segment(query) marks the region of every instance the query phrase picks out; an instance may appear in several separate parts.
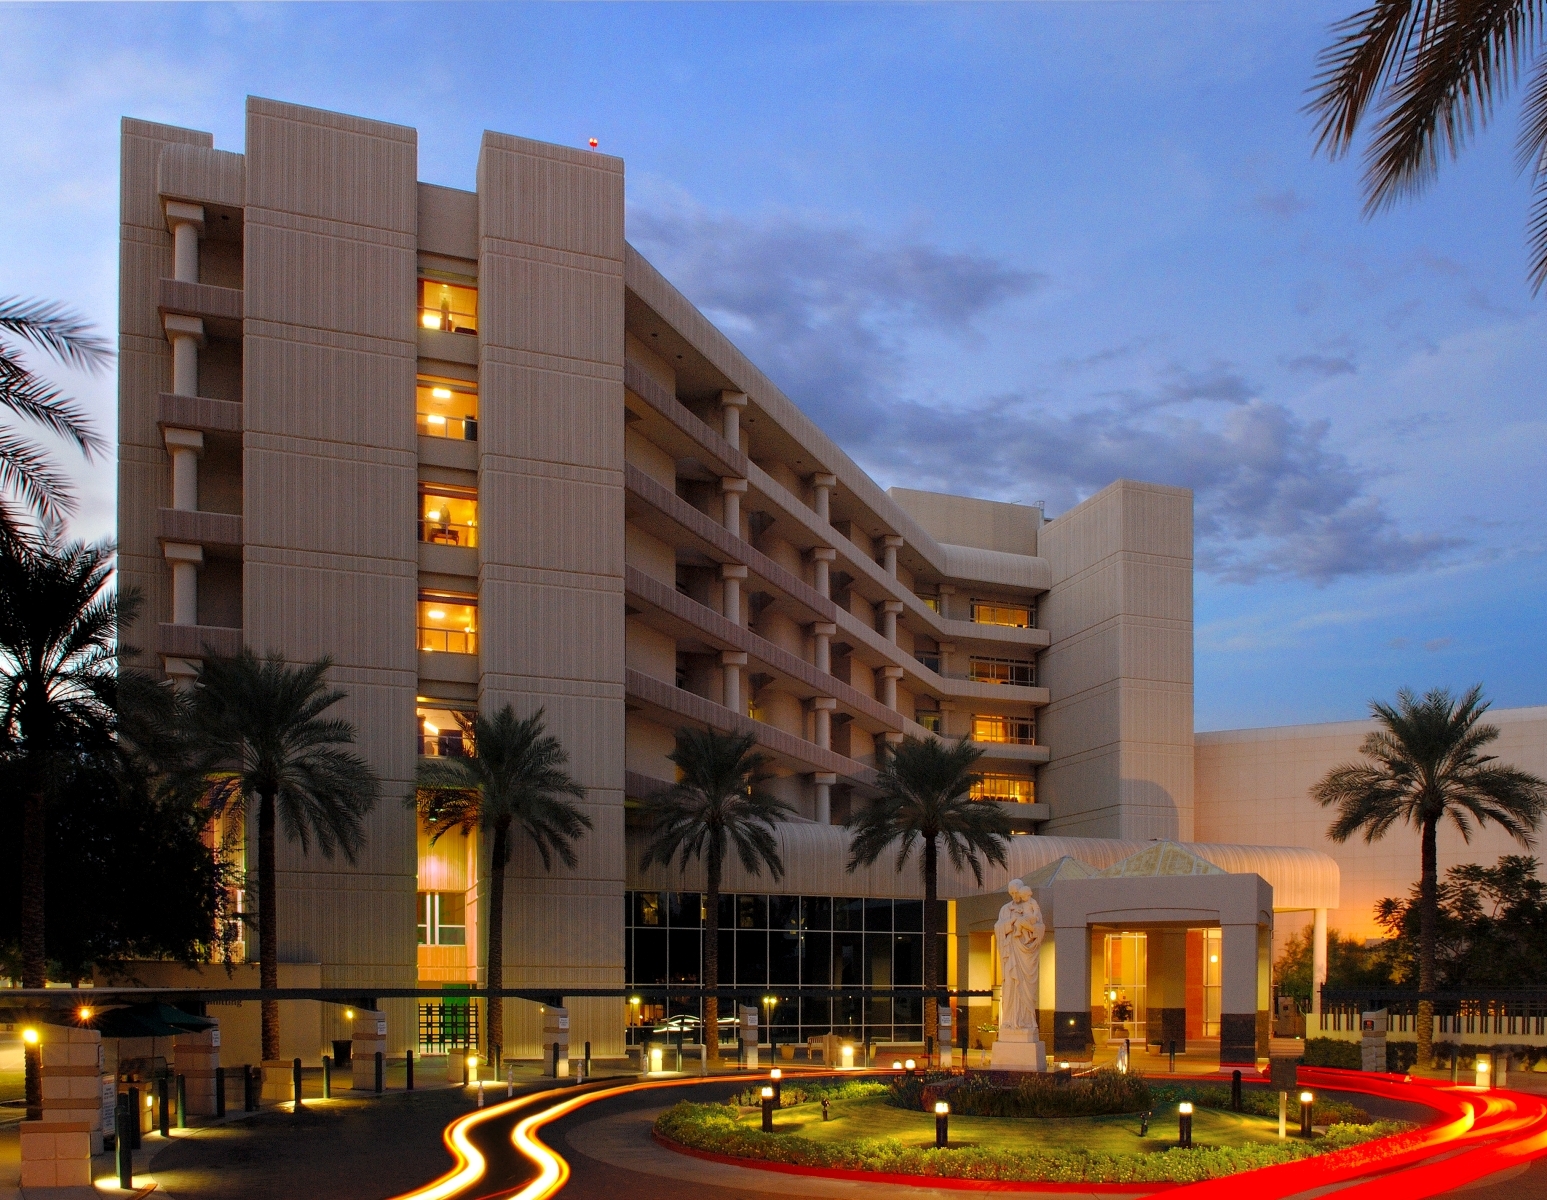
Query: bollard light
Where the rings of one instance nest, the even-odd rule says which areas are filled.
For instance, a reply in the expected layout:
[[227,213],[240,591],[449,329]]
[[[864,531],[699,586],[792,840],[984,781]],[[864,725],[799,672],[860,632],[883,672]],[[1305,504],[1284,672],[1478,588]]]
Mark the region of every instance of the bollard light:
[[895,1060],[892,1064],[892,1070],[901,1071],[903,1067],[903,1064],[901,1060]]
[[1179,1104],[1179,1147],[1186,1149],[1192,1148],[1193,1103],[1185,1101]]
[[778,1068],[773,1068],[770,1072],[770,1078],[772,1081],[773,1095],[775,1107],[780,1107],[782,1104],[782,1070]]
[[39,1041],[39,1035],[36,1029],[29,1027],[23,1030],[23,1041],[30,1045],[36,1045]]
[[948,1137],[948,1117],[950,1109],[947,1101],[937,1101],[934,1106],[936,1122],[935,1149],[943,1149],[947,1147]]
[[1312,1136],[1312,1118],[1314,1102],[1314,1094],[1309,1091],[1302,1091],[1299,1095],[1301,1110],[1301,1127],[1300,1132],[1302,1137],[1308,1138]]
[[854,1069],[854,1047],[852,1043],[844,1043],[840,1049],[840,1063],[841,1069]]
[[915,1070],[916,1064],[914,1059],[906,1059],[904,1065],[906,1071],[911,1075]]
[[1490,1086],[1490,1062],[1486,1055],[1479,1054],[1476,1059],[1475,1072],[1475,1086],[1486,1089]]
[[764,1086],[761,1090],[762,1118],[762,1133],[773,1133],[774,1088],[770,1086]]
[[654,1074],[659,1074],[663,1072],[663,1049],[660,1047],[652,1047],[649,1052],[649,1073]]

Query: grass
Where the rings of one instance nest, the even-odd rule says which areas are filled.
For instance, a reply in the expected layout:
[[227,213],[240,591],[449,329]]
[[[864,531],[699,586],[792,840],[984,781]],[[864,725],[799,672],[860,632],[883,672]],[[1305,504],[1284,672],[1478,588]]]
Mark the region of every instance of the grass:
[[1194,1149],[1178,1149],[1175,1107],[1169,1105],[1142,1136],[1140,1119],[1133,1115],[1035,1119],[951,1116],[949,1149],[934,1150],[934,1115],[896,1108],[880,1096],[830,1102],[830,1120],[823,1122],[820,1103],[812,1101],[779,1110],[773,1135],[760,1133],[760,1109],[681,1103],[660,1116],[655,1127],[664,1137],[690,1147],[752,1160],[865,1171],[976,1179],[1079,1182],[1183,1182],[1222,1176],[1352,1146],[1405,1129],[1403,1124],[1337,1125],[1313,1140],[1277,1139],[1277,1119],[1201,1108],[1194,1116]]

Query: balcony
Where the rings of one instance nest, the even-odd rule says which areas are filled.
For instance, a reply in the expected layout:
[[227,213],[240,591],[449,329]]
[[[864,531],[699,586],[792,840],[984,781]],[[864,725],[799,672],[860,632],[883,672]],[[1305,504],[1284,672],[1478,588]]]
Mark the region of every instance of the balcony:
[[421,591],[418,602],[417,645],[420,652],[431,653],[473,655],[477,654],[477,608],[476,597],[457,594]]
[[1033,661],[1024,660],[973,656],[969,659],[967,679],[972,682],[1029,687],[1035,686],[1035,669]]
[[159,541],[199,545],[209,549],[240,550],[243,545],[243,519],[241,515],[202,511],[162,508],[157,510],[157,537]]
[[1029,717],[1013,717],[998,715],[973,715],[971,741],[983,743],[1031,746],[1036,744],[1034,719]]
[[451,439],[455,441],[476,441],[478,433],[478,395],[476,385],[465,381],[426,376],[419,376],[416,386],[416,426],[419,436]]
[[1034,628],[1035,610],[1028,605],[1018,605],[999,602],[987,602],[974,600],[971,604],[970,615],[970,623],[984,625],[1026,629]]
[[420,485],[418,541],[427,544],[472,548],[478,545],[477,527],[478,505],[475,490],[446,485]]
[[416,709],[416,718],[419,724],[418,751],[421,757],[442,758],[455,758],[472,757],[476,753],[473,729],[474,714],[463,710],[422,705]]
[[476,335],[478,330],[477,303],[477,288],[428,278],[420,278],[418,282],[418,321],[420,328],[440,332]]

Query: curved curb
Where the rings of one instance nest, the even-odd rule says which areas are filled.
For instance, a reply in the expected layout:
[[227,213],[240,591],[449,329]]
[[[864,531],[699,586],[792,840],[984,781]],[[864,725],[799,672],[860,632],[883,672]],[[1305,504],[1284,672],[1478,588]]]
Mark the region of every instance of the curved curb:
[[984,1180],[935,1175],[873,1172],[801,1165],[743,1158],[696,1149],[671,1140],[652,1129],[652,1139],[662,1147],[684,1155],[738,1167],[827,1179],[920,1188],[937,1188],[984,1192],[1043,1193],[1069,1192],[1086,1194],[1145,1195],[1166,1190],[1173,1190],[1187,1185],[1170,1181],[1150,1183],[1077,1183],[1031,1180]]

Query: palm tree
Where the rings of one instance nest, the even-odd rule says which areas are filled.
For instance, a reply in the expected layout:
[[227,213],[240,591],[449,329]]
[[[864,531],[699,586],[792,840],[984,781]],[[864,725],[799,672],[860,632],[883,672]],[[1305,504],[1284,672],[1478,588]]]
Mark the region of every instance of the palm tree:
[[45,938],[46,808],[62,761],[91,746],[109,750],[114,723],[116,640],[120,622],[132,619],[138,600],[132,592],[114,594],[110,587],[113,551],[110,544],[60,543],[47,531],[38,537],[0,533],[0,749],[20,777],[22,861],[21,948],[23,987],[45,987],[47,966]]
[[964,738],[952,744],[936,738],[920,740],[909,737],[884,753],[879,769],[880,797],[853,815],[846,824],[853,832],[848,871],[873,864],[886,849],[897,846],[896,869],[900,872],[919,843],[924,894],[924,1017],[926,1037],[938,1037],[938,991],[941,986],[937,916],[939,855],[942,845],[956,870],[967,864],[981,886],[983,858],[1002,867],[1011,830],[1008,820],[997,805],[970,800],[970,788],[979,778],[973,771],[982,754]]
[[[1374,104],[1380,113],[1366,159],[1366,213],[1373,213],[1419,191],[1437,175],[1440,146],[1454,159],[1479,125],[1485,125],[1518,76],[1523,61],[1534,53],[1545,13],[1541,0],[1503,0],[1497,3],[1474,3],[1467,0],[1373,0],[1369,6],[1333,26],[1334,40],[1322,55],[1309,111],[1319,119],[1317,148],[1336,158],[1347,152],[1365,115]],[[1527,95],[1518,146],[1519,165],[1535,174],[1536,194],[1529,223],[1531,284],[1538,291],[1547,280],[1547,72],[1536,71]]]
[[585,799],[585,789],[564,770],[569,756],[558,739],[545,731],[542,709],[521,720],[508,703],[490,719],[478,715],[472,722],[474,756],[430,759],[420,762],[414,803],[433,841],[455,827],[467,832],[478,827],[491,836],[489,901],[487,911],[488,1055],[496,1065],[503,1050],[503,973],[505,873],[515,834],[534,844],[546,870],[551,870],[554,855],[570,869],[578,863],[571,844],[593,826],[590,818],[566,798]]
[[[351,864],[364,842],[363,819],[379,798],[380,782],[362,757],[344,748],[356,740],[352,723],[322,715],[347,694],[325,685],[331,658],[291,667],[274,651],[261,660],[248,648],[230,657],[207,655],[188,703],[186,722],[190,756],[182,771],[181,787],[203,792],[213,816],[228,811],[244,819],[256,803],[258,832],[258,910],[260,986],[269,990],[278,987],[277,826],[307,854],[314,839],[327,859],[340,850]],[[278,1001],[262,1001],[262,1057],[273,1061],[280,1054]]]
[[703,977],[705,1047],[710,1061],[719,1060],[719,897],[727,853],[732,846],[744,870],[757,877],[765,865],[775,881],[783,877],[783,864],[773,836],[774,827],[794,813],[788,803],[760,790],[768,758],[755,750],[755,734],[734,735],[686,727],[677,730],[675,751],[667,757],[679,768],[680,781],[646,800],[643,811],[650,824],[649,841],[641,860],[641,870],[656,862],[668,867],[676,857],[684,873],[690,860],[703,859],[705,866]]
[[[94,372],[105,368],[113,356],[108,342],[92,333],[84,319],[57,304],[8,297],[0,298],[0,407],[75,444],[89,460],[107,446],[91,429],[82,411],[55,386],[28,368],[21,355],[24,345],[41,351],[68,367]],[[50,462],[49,455],[8,429],[0,429],[0,492],[19,497],[37,518],[56,524],[74,508],[70,487]],[[0,496],[0,531],[14,534],[20,528],[12,501]]]
[[[1493,821],[1529,849],[1547,802],[1547,782],[1479,752],[1500,735],[1497,727],[1478,723],[1489,705],[1478,685],[1457,700],[1445,689],[1431,689],[1420,702],[1409,688],[1400,690],[1395,706],[1372,700],[1371,713],[1382,727],[1366,736],[1360,750],[1366,761],[1335,766],[1311,793],[1321,805],[1339,809],[1328,836],[1340,843],[1361,832],[1368,845],[1380,839],[1399,821],[1418,828],[1421,840],[1418,973],[1420,993],[1430,993],[1435,985],[1435,951],[1438,902],[1436,833],[1447,818],[1468,842],[1475,826]],[[1418,1057],[1425,1064],[1431,1057],[1433,1003],[1421,999],[1418,1023]]]

